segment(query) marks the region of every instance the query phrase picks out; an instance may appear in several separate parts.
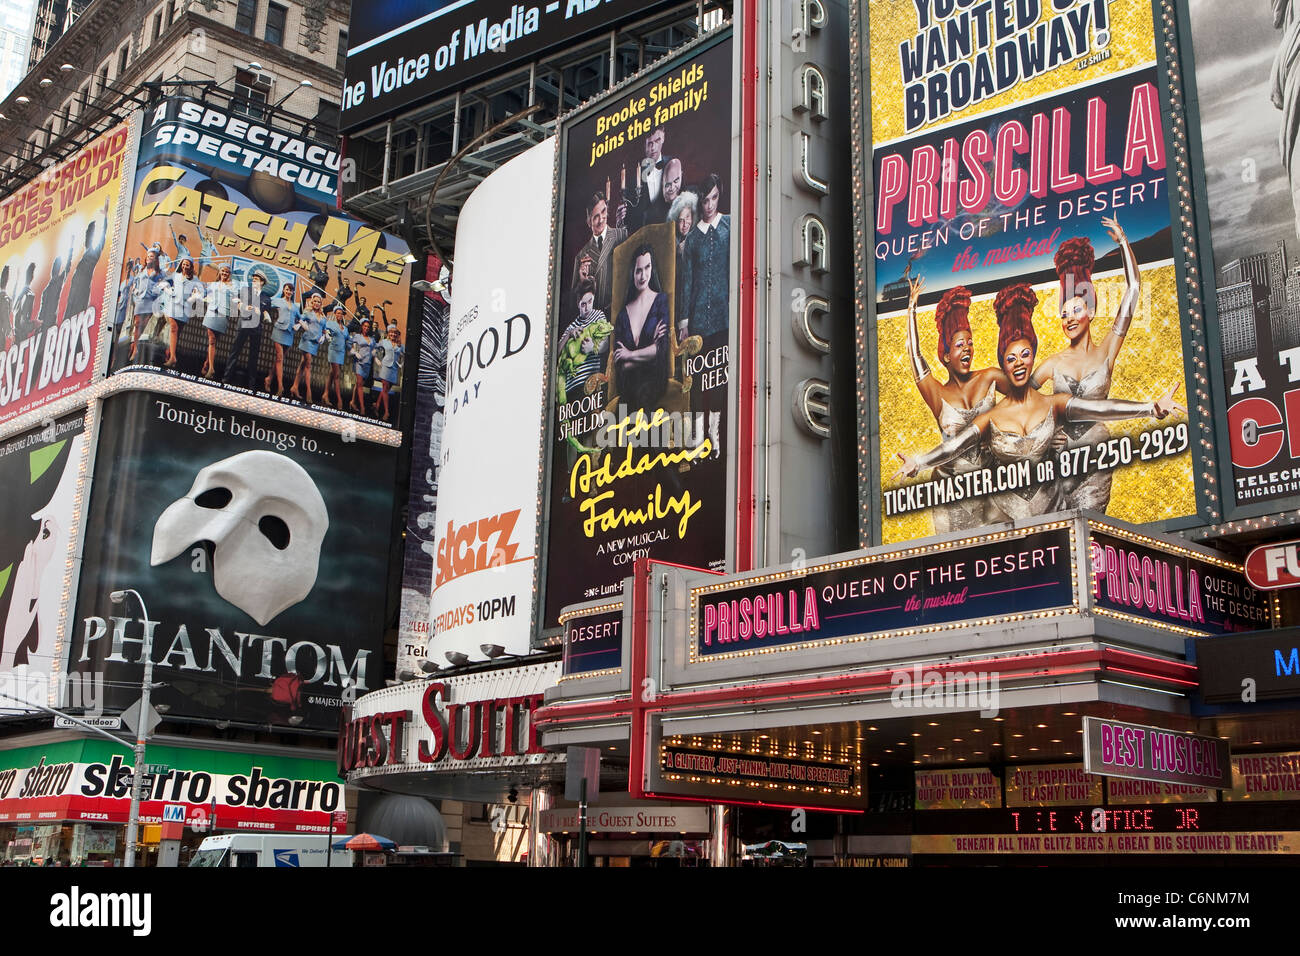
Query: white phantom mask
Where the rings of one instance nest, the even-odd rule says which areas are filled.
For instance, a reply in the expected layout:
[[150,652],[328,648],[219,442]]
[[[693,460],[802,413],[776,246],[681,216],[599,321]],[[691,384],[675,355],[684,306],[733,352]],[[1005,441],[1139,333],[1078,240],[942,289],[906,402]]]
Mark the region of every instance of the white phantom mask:
[[309,595],[315,583],[322,543],[328,526],[328,513],[323,499],[308,473],[293,460],[274,452],[259,450],[242,453],[201,468],[188,494],[169,505],[155,524],[150,565],[166,563],[199,540],[213,542],[213,573],[216,592],[262,625]]

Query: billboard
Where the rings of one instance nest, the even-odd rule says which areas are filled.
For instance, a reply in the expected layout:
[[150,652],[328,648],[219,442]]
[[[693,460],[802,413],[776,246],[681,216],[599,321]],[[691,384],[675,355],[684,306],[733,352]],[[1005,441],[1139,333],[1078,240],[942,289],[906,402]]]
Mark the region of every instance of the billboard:
[[1189,634],[1222,634],[1268,629],[1274,625],[1275,607],[1267,593],[1251,587],[1238,564],[1128,531],[1099,524],[1089,525],[1089,553],[1091,585],[1095,613]]
[[123,123],[100,136],[70,158],[0,201],[0,403],[0,423],[74,392],[90,383],[112,261],[120,252],[121,233],[116,221],[119,196],[130,139],[130,125]]
[[[18,435],[0,443],[0,486],[6,490],[0,518],[0,693],[43,705],[50,703],[57,642],[58,616],[63,603],[67,560],[73,535],[78,476],[85,441],[83,413],[50,422],[45,428]],[[0,710],[8,709],[15,701],[0,698]]]
[[890,543],[1082,507],[1140,524],[1191,515],[1197,510],[1186,403],[1184,347],[1171,227],[1170,182],[1150,5],[1048,4],[1030,0],[990,28],[979,7],[870,3],[871,89],[899,92],[872,99],[876,348],[881,541]]
[[511,654],[527,654],[531,641],[541,444],[544,415],[545,324],[556,140],[549,138],[490,174],[469,196],[459,218],[447,354],[446,385],[433,586],[429,607],[429,653],[441,665],[459,655],[481,660],[493,646]]
[[734,283],[732,157],[732,38],[727,33],[600,102],[564,127],[557,292],[552,304],[553,386],[545,627],[556,626],[562,607],[615,594],[638,556],[720,571],[727,562],[726,524],[732,495],[728,488],[731,302]]
[[1287,4],[1244,5],[1227,18],[1208,0],[1189,0],[1206,190],[1213,251],[1214,292],[1217,303],[1233,489],[1225,497],[1239,505],[1265,503],[1300,494],[1300,393],[1293,387],[1290,363],[1300,342],[1300,277],[1295,276],[1296,256],[1300,249],[1300,167],[1293,114],[1300,81],[1290,50],[1294,32],[1294,13]]
[[1019,529],[995,540],[976,537],[925,550],[879,554],[823,565],[794,567],[789,570],[694,587],[690,591],[689,660],[714,660],[776,650],[795,650],[900,632],[941,631],[953,627],[1000,623],[1013,614],[1019,619],[1075,606],[1073,532],[1068,523]]
[[530,4],[504,0],[433,0],[417,4],[406,0],[383,0],[357,8],[350,22],[340,128],[347,132],[418,101],[425,101],[521,63],[552,48],[569,44],[605,27],[666,5],[666,0],[580,0]]
[[[333,729],[342,692],[350,682],[359,691],[382,685],[389,543],[396,451],[390,448],[166,395],[131,391],[105,401],[100,444],[115,451],[98,459],[90,498],[76,615],[68,641],[68,672],[104,673],[104,708],[115,713],[138,698],[146,628],[152,632],[156,705],[167,704],[169,716]],[[133,595],[113,604],[110,593],[134,587],[149,607],[147,624]]]
[[1232,788],[1232,767],[1229,743],[1225,738],[1198,735],[1182,731],[1128,723],[1096,717],[1083,716],[1084,769],[1092,774],[1225,790]]
[[[141,797],[139,820],[143,823],[161,823],[165,804],[184,804],[184,819],[211,825],[209,818],[215,808],[215,825],[224,830],[273,830],[280,833],[329,833],[332,813],[346,813],[343,784],[337,780],[330,760],[184,748],[150,743],[146,755],[149,763],[166,765],[168,771],[149,775]],[[121,825],[129,821],[132,757],[129,747],[93,738],[12,749],[0,754],[0,824],[36,820],[76,821],[91,820]],[[345,829],[336,822],[334,830]]]
[[[441,295],[429,293],[422,296],[422,320],[413,424],[410,479],[403,551],[404,555],[397,655],[395,673],[418,671],[427,654],[427,640],[430,628],[429,599],[433,586],[439,475],[442,463],[442,434],[445,415],[447,342],[449,305]],[[428,279],[436,279],[441,269],[441,263],[431,259]]]
[[146,112],[136,169],[119,292],[111,367],[163,372],[395,425],[407,327],[410,252],[404,241],[335,211],[340,160],[336,149],[213,106],[173,97]]

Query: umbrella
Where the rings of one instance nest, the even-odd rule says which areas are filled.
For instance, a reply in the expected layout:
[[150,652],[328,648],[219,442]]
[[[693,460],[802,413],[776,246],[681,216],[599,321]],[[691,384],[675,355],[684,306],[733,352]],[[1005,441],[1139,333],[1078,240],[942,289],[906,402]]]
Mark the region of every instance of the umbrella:
[[392,851],[396,849],[395,842],[385,837],[367,833],[361,833],[354,836],[340,839],[332,844],[333,850],[368,851]]

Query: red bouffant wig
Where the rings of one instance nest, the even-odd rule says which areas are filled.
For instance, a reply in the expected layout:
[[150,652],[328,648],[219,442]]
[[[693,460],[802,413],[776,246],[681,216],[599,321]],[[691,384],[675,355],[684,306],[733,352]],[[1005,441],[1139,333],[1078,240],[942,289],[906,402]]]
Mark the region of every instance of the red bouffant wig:
[[958,332],[963,330],[970,332],[968,314],[971,301],[971,292],[965,287],[959,285],[945,292],[936,308],[935,319],[938,333],[937,356],[942,363],[949,350],[952,341]]
[[998,353],[1000,363],[1010,344],[1020,339],[1027,339],[1036,353],[1038,343],[1033,324],[1033,316],[1038,304],[1038,297],[1029,284],[1019,283],[1003,289],[997,293],[994,304],[995,312],[999,326]]
[[1095,306],[1095,294],[1092,282],[1092,275],[1095,263],[1095,256],[1091,242],[1085,237],[1073,237],[1062,242],[1055,255],[1054,260],[1060,284],[1060,302],[1062,306],[1071,298],[1080,297],[1084,299],[1090,310]]

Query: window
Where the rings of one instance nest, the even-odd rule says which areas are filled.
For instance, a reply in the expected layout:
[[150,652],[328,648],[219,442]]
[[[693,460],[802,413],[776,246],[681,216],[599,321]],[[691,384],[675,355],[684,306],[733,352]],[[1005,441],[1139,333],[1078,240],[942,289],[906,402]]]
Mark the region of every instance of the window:
[[130,40],[119,50],[117,73],[117,77],[121,77],[125,72],[129,63],[130,45]]
[[235,24],[235,29],[251,36],[254,32],[257,13],[257,0],[238,0]]
[[348,40],[348,31],[344,30],[339,30],[339,36],[338,49],[336,61],[336,69],[342,73],[345,69]]
[[109,67],[106,63],[101,69],[98,78],[98,84],[97,93],[102,94],[107,87]]
[[287,14],[287,8],[271,2],[268,7],[264,39],[268,42],[279,46],[283,46]]
[[270,82],[268,77],[245,70],[237,70],[235,76],[235,100],[232,104],[232,111],[258,120],[265,118]]
[[166,0],[165,11],[165,28],[170,28],[174,21],[174,0]]
[[160,12],[155,14],[153,19],[152,40],[154,43],[158,40],[162,32],[162,13]]

